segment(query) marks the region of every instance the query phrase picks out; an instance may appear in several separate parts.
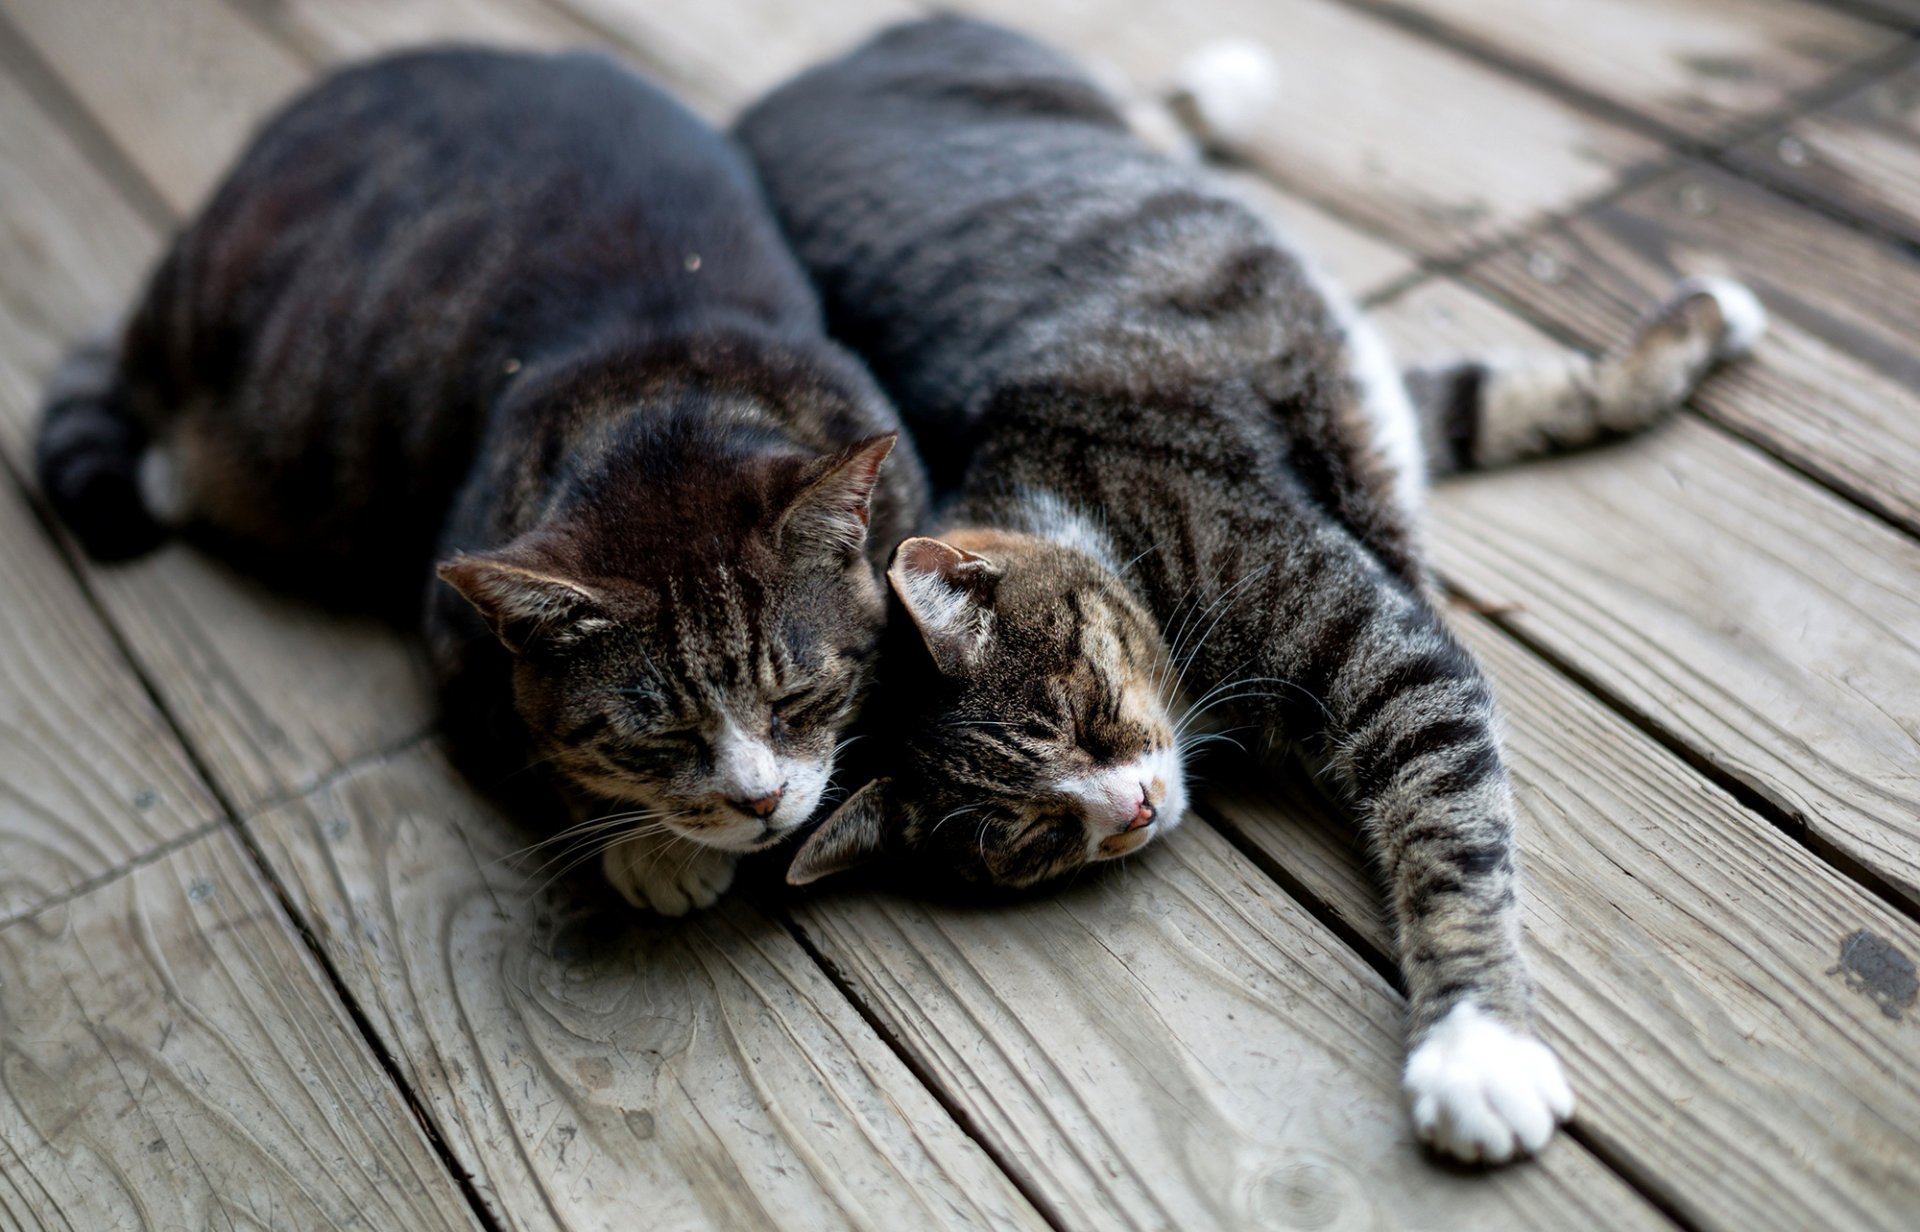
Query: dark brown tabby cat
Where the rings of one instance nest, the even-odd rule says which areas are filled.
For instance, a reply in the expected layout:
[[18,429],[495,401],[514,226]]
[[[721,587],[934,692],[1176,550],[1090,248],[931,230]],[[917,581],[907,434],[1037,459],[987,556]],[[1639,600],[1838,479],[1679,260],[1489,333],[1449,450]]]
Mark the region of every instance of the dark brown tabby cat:
[[1555,1056],[1533,1035],[1530,983],[1519,947],[1512,799],[1487,681],[1435,612],[1420,544],[1424,443],[1437,471],[1490,463],[1645,425],[1677,403],[1714,359],[1751,343],[1763,319],[1750,295],[1729,283],[1688,286],[1627,354],[1596,364],[1568,356],[1504,365],[1469,363],[1403,380],[1372,333],[1259,214],[1199,169],[1155,152],[1129,132],[1122,110],[1069,61],[1012,33],[968,20],[940,19],[903,26],[774,92],[739,123],[790,238],[821,287],[835,333],[865,353],[935,460],[962,479],[943,538],[908,540],[889,575],[917,639],[885,667],[888,776],[862,788],[807,840],[789,876],[799,883],[888,852],[967,879],[1022,885],[1137,850],[1181,820],[1185,753],[1196,719],[1220,705],[1268,748],[1297,748],[1344,794],[1380,854],[1410,999],[1408,1089],[1419,1134],[1463,1158],[1499,1160],[1542,1146],[1573,1104]]
[[456,742],[494,783],[531,753],[553,769],[581,825],[571,831],[629,900],[673,914],[710,902],[729,882],[736,854],[770,845],[812,814],[831,770],[837,739],[863,693],[885,614],[877,562],[918,517],[924,484],[910,450],[895,447],[896,418],[860,363],[824,338],[816,299],[781,240],[744,160],[725,138],[636,76],[597,56],[439,50],[383,60],[335,75],[270,122],[161,264],[124,333],[74,355],[50,392],[38,463],[48,498],[96,557],[134,556],[176,525],[312,592],[385,609],[415,605],[440,559],[424,620]]

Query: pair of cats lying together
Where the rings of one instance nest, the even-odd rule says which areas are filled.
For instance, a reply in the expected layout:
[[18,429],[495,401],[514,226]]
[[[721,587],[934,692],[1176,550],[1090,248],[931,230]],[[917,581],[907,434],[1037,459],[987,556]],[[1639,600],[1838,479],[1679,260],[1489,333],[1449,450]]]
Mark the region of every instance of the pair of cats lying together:
[[[1410,1010],[1406,1087],[1418,1134],[1460,1158],[1500,1161],[1541,1147],[1573,1106],[1556,1058],[1535,1036],[1517,923],[1513,803],[1487,680],[1439,619],[1421,545],[1426,478],[1641,428],[1679,403],[1714,360],[1749,347],[1764,324],[1759,305],[1735,283],[1686,283],[1625,352],[1596,361],[1569,354],[1399,372],[1361,319],[1264,217],[1195,161],[1136,137],[1123,106],[1058,53],[985,23],[943,18],[900,26],[785,85],[745,113],[730,140],[605,58],[440,49],[343,71],[274,118],[166,257],[124,329],[75,351],[50,391],[39,462],[48,499],[98,558],[135,556],[178,527],[285,582],[387,606],[420,602],[454,745],[493,773],[531,759],[547,767],[622,894],[670,915],[714,901],[740,855],[783,841],[812,819],[863,704],[878,770],[799,843],[789,879],[801,883],[881,857],[966,881],[1023,887],[1138,851],[1181,822],[1188,801],[1182,761],[1208,721],[1232,724],[1254,749],[1295,751],[1351,804],[1389,886]],[[934,537],[919,537],[931,486],[945,493]]]

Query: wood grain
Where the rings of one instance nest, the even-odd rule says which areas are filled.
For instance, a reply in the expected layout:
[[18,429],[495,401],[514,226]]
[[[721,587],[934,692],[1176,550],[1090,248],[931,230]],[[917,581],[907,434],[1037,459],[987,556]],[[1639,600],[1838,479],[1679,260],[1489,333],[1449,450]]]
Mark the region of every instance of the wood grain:
[[1467,274],[1550,327],[1591,346],[1614,341],[1684,273],[1725,273],[1749,282],[1771,311],[1774,326],[1754,357],[1715,378],[1693,401],[1701,411],[1911,530],[1920,532],[1920,260],[1726,174],[1695,167],[1599,207],[1519,248],[1472,267]]
[[[244,811],[296,792],[349,760],[414,737],[432,723],[429,692],[418,654],[408,641],[376,623],[339,620],[266,591],[185,547],[174,545],[133,565],[87,570],[87,577],[141,664],[235,805]],[[0,107],[8,117],[0,132],[0,365],[0,445],[20,472],[28,472],[41,390],[68,342],[124,307],[160,239],[65,138],[57,123],[10,77],[0,72]]]
[[267,110],[292,92],[305,78],[305,68],[277,41],[216,3],[76,3],[71,0],[8,0],[7,17],[176,211],[184,213],[196,206]]
[[592,899],[570,881],[541,892],[546,876],[506,858],[525,838],[475,800],[429,746],[353,773],[250,824],[324,948],[497,1219],[510,1228],[647,1229],[1045,1227],[1016,1191],[866,1026],[782,926],[737,898],[684,922],[643,921],[621,902]]
[[1738,168],[1813,196],[1920,243],[1920,63],[1877,80],[1831,106],[1801,116],[1783,130],[1757,137],[1729,152],[1726,158]]
[[739,108],[812,63],[848,49],[884,25],[922,15],[925,9],[911,0],[837,0],[830,4],[794,4],[779,0],[728,0],[724,3],[693,3],[668,6],[617,0],[553,0],[557,4],[620,41],[687,93],[691,102],[718,122],[727,122]]
[[1451,0],[1364,0],[1364,6],[1390,11],[1509,64],[1552,78],[1700,141],[1716,141],[1784,107],[1849,67],[1898,44],[1897,33],[1822,5],[1791,0]]
[[228,0],[263,27],[272,31],[313,64],[329,65],[372,56],[401,47],[452,40],[465,43],[548,50],[596,43],[594,32],[539,0]]
[[1565,1138],[1532,1167],[1482,1174],[1434,1166],[1418,1153],[1396,1087],[1402,1056],[1400,1002],[1384,982],[1205,825],[1196,822],[1124,866],[1032,901],[1007,906],[940,906],[887,894],[833,894],[798,904],[795,919],[860,998],[995,1146],[997,1155],[1072,1228],[1142,1228],[1663,1226],[1664,1221]]
[[1108,62],[1138,82],[1159,87],[1183,57],[1224,36],[1252,38],[1279,60],[1281,89],[1271,121],[1245,152],[1263,171],[1342,217],[1427,256],[1446,256],[1572,206],[1614,184],[1624,170],[1659,156],[1655,144],[1441,47],[1329,0],[1199,0],[1173,7],[1147,1],[1036,4],[1028,0],[964,0],[957,8],[1007,22],[1068,47],[1078,56]]
[[217,818],[218,807],[193,772],[190,762],[5,473],[0,471],[0,659],[0,922],[17,917]]
[[[1920,1005],[1899,1005],[1841,962],[1861,931],[1901,955],[1920,955],[1920,926],[1881,903],[1729,798],[1478,617],[1461,613],[1455,623],[1492,674],[1508,718],[1508,747],[1521,812],[1527,937],[1540,988],[1543,1028],[1569,1065],[1580,1100],[1579,1126],[1620,1168],[1696,1227],[1729,1229],[1904,1228],[1920,1196],[1920,1175],[1907,1165],[1920,1155]],[[1390,935],[1351,830],[1297,785],[1282,788],[1239,775],[1206,805],[1342,918],[1377,952],[1387,953]]]
[[[1436,495],[1436,555],[1447,579],[1484,604],[1513,608],[1501,620],[1544,646],[1638,715],[1826,842],[1920,902],[1920,593],[1920,545],[1842,503],[1741,442],[1696,419],[1683,419],[1643,439],[1598,452],[1445,485]],[[1380,318],[1406,352],[1452,350],[1462,339],[1521,345],[1531,330],[1465,290],[1434,288],[1395,302]],[[1713,388],[1739,379],[1736,368],[1711,379]]]
[[0,928],[0,1224],[12,1228],[123,1229],[230,1228],[308,1230],[325,1227],[464,1229],[478,1227],[464,1199],[229,831],[222,829],[42,915]]

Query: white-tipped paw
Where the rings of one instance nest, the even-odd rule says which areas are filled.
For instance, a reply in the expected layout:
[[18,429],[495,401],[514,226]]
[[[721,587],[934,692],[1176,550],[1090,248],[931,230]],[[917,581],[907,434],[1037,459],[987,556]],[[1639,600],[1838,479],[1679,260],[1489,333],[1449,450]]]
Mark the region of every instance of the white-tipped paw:
[[1465,1161],[1499,1163],[1540,1150],[1575,1109],[1573,1095],[1556,1057],[1543,1042],[1507,1027],[1470,1002],[1455,1006],[1410,1054],[1403,1080],[1418,1137],[1441,1151]]
[[1172,85],[1174,96],[1188,102],[1205,138],[1220,145],[1239,145],[1251,140],[1270,119],[1272,110],[1278,99],[1281,75],[1277,61],[1265,47],[1249,40],[1223,40],[1201,48],[1178,65]]
[[1682,302],[1695,296],[1706,296],[1714,301],[1724,326],[1723,334],[1715,351],[1716,358],[1731,359],[1748,354],[1764,335],[1768,326],[1768,315],[1757,296],[1743,284],[1727,278],[1707,276],[1686,279],[1675,289],[1674,302]]
[[610,884],[633,906],[671,917],[683,916],[692,910],[712,906],[732,883],[737,855],[683,840],[673,841],[647,836],[627,839],[613,845],[602,856],[602,869]]

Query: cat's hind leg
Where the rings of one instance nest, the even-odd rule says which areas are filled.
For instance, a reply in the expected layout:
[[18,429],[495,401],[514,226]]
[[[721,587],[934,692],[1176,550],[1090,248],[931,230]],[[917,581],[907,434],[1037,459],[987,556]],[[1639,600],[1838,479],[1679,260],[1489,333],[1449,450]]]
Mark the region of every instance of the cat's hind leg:
[[55,371],[44,396],[42,421],[36,447],[36,469],[42,490],[56,513],[70,527],[90,556],[104,561],[137,557],[158,545],[169,532],[148,497],[177,503],[177,486],[153,449],[146,427],[133,415],[120,367],[120,330],[106,326],[75,344]]
[[1765,309],[1747,287],[1727,279],[1701,278],[1684,281],[1626,349],[1596,359],[1573,351],[1535,353],[1461,361],[1409,370],[1405,381],[1417,408],[1432,474],[1439,475],[1500,465],[1534,456],[1574,449],[1648,428],[1676,410],[1715,363],[1747,354],[1765,333]]

